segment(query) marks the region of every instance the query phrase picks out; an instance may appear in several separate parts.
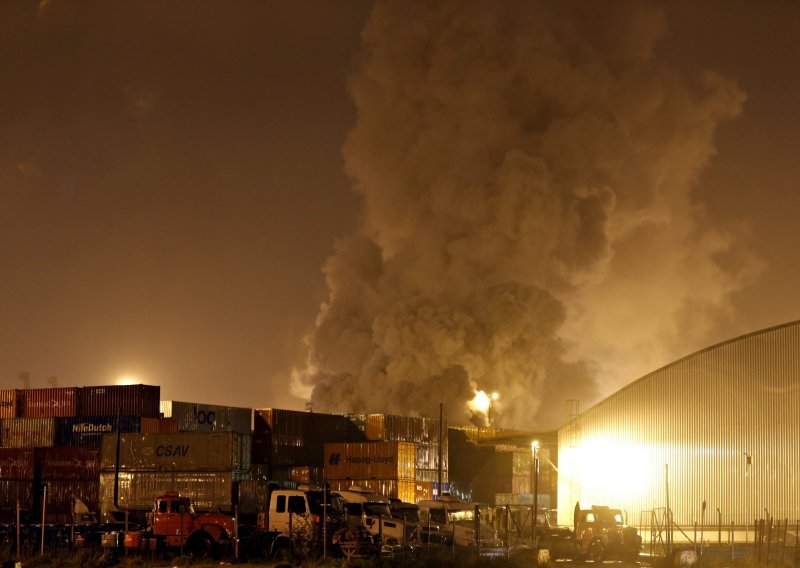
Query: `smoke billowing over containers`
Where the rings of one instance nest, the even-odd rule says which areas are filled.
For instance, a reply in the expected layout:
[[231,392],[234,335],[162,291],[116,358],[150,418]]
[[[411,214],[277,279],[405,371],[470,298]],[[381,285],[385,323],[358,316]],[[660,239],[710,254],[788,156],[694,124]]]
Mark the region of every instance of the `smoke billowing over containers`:
[[664,13],[656,4],[627,2],[589,6],[555,2],[443,2],[429,3],[377,2],[363,33],[363,51],[349,85],[359,116],[344,148],[347,169],[365,205],[365,222],[358,232],[339,241],[324,267],[330,296],[318,314],[305,368],[293,376],[294,390],[326,411],[434,415],[443,400],[448,422],[486,424],[487,417],[468,406],[478,390],[500,393],[489,416],[500,426],[540,430],[557,427],[563,420],[562,400],[579,399],[588,405],[628,380],[681,355],[705,335],[734,292],[748,283],[758,269],[729,229],[713,227],[693,189],[714,150],[713,137],[719,123],[739,114],[745,96],[732,81],[711,73],[686,78],[659,57],[658,43],[668,30]]

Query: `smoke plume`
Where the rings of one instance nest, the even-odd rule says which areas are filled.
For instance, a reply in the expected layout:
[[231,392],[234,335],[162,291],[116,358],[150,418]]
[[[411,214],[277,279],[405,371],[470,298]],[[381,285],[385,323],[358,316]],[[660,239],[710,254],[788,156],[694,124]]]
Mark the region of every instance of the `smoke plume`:
[[324,269],[330,293],[317,318],[306,365],[292,376],[295,392],[311,392],[316,407],[333,411],[382,412],[435,416],[442,401],[451,421],[476,420],[466,403],[480,390],[499,393],[489,413],[492,422],[506,427],[547,428],[561,424],[565,399],[579,399],[584,406],[695,345],[734,292],[753,274],[751,265],[735,257],[736,244],[729,233],[714,229],[692,191],[699,173],[714,153],[713,134],[719,122],[739,114],[745,98],[735,84],[712,73],[688,79],[657,59],[655,47],[667,29],[663,12],[651,3],[457,2],[378,2],[363,33],[364,53],[349,84],[359,115],[344,147],[347,169],[366,205],[362,230],[338,242]]

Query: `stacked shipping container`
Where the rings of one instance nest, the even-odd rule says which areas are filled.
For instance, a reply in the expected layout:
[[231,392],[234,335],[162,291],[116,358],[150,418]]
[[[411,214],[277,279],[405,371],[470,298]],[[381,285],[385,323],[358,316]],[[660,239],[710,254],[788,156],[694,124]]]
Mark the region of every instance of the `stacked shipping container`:
[[415,480],[419,493],[415,500],[435,498],[439,493],[438,487],[439,473],[439,456],[442,456],[441,472],[443,485],[448,483],[448,457],[447,426],[437,419],[381,414],[369,414],[362,417],[366,439],[376,441],[392,441],[413,443],[415,447]]
[[70,517],[75,499],[80,499],[96,510],[98,503],[100,436],[105,432],[120,430],[127,431],[174,429],[174,424],[160,420],[158,416],[159,387],[140,385],[127,386],[50,388],[0,391],[0,481],[0,507],[4,516],[13,515],[17,504],[32,518],[39,518],[45,486],[47,490],[47,522],[64,521]]
[[154,497],[166,491],[177,491],[192,496],[196,509],[232,511],[235,482],[250,477],[251,438],[249,433],[221,432],[183,432],[174,434],[107,434],[103,437],[101,457],[100,499],[113,501],[116,486],[119,507],[131,510],[146,510],[150,508]]
[[360,442],[356,443],[325,443],[325,479],[333,490],[344,490],[353,485],[367,487],[388,497],[398,498],[408,502],[415,502],[416,497],[415,476],[415,448],[413,443],[401,442]]
[[356,442],[365,440],[364,435],[347,416],[278,409],[256,409],[254,416],[254,447],[258,451],[253,456],[254,463],[261,465],[269,464],[269,478],[278,481],[292,481],[292,468],[308,467],[308,480],[319,483],[322,479],[311,479],[313,473],[317,472],[316,476],[324,464],[324,446],[326,442]]

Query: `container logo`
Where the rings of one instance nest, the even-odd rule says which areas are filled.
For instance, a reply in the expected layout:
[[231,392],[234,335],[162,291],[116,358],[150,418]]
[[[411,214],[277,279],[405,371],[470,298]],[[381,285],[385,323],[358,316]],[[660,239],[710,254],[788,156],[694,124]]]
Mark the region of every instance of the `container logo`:
[[108,423],[104,424],[81,423],[73,424],[72,431],[75,433],[85,433],[89,434],[94,433],[98,433],[113,432],[113,425]]
[[215,418],[215,411],[209,411],[197,410],[195,414],[196,420],[198,424],[205,424],[214,425],[216,421]]
[[189,451],[190,445],[179,445],[165,444],[157,447],[155,452],[156,456],[163,457],[169,457],[176,456],[174,457],[186,456]]
[[[365,465],[376,464],[390,464],[394,462],[394,456],[391,455],[387,456],[355,456],[347,455],[344,459],[344,463],[349,464],[361,464]],[[340,453],[332,453],[328,461],[330,465],[335,466],[340,465],[342,459]]]

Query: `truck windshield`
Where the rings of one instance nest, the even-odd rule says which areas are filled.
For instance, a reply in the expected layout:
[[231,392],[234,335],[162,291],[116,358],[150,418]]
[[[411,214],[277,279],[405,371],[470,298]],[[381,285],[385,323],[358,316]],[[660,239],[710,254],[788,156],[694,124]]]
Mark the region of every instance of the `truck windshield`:
[[474,521],[474,510],[458,510],[456,511],[448,511],[448,516],[449,522],[462,522],[467,521],[471,522]]
[[374,502],[368,502],[364,504],[364,509],[367,515],[375,516],[379,516],[390,517],[391,514],[388,503]]

